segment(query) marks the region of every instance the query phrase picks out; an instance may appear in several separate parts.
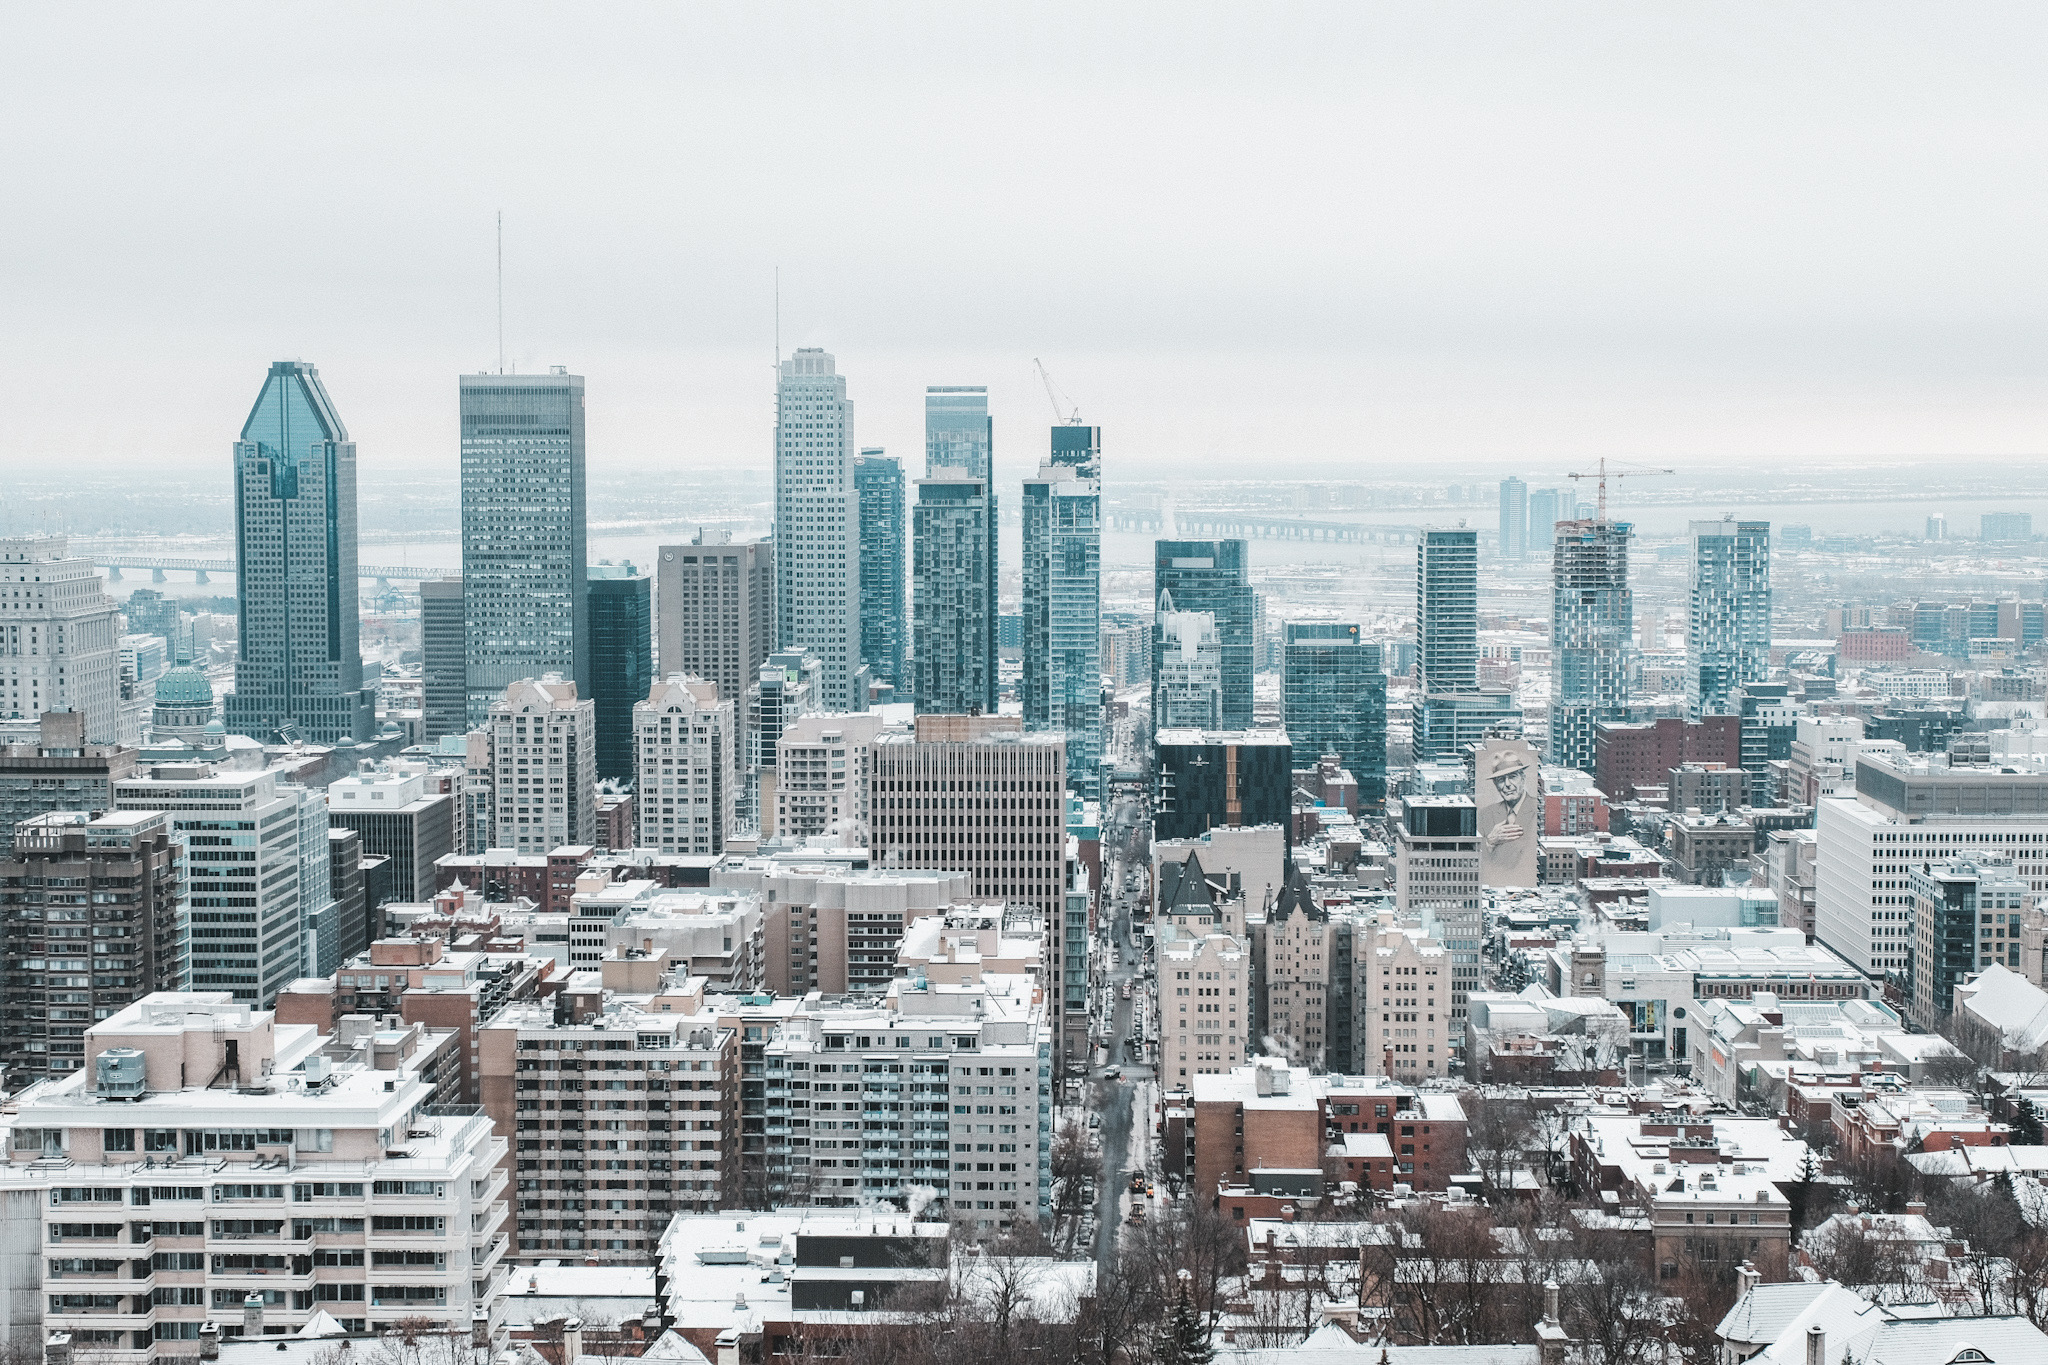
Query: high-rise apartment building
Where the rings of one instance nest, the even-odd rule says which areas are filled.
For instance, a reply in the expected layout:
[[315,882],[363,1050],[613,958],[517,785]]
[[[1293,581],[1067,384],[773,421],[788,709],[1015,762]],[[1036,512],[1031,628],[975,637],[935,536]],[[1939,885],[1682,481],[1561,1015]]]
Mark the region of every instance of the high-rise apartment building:
[[1499,550],[1502,558],[1516,560],[1525,558],[1528,550],[1530,523],[1530,498],[1526,482],[1518,477],[1511,477],[1502,481],[1499,488]]
[[113,808],[122,812],[166,812],[173,837],[184,849],[190,962],[180,964],[181,979],[194,989],[230,991],[244,1005],[267,1006],[281,987],[300,975],[321,974],[320,961],[338,954],[340,942],[332,893],[327,811],[321,793],[281,782],[273,771],[225,771],[206,764],[165,765],[113,784]]
[[1468,529],[1426,530],[1417,544],[1416,601],[1418,648],[1416,670],[1417,691],[1426,695],[1466,694],[1478,691],[1477,596],[1477,532]]
[[1538,489],[1528,493],[1528,546],[1533,550],[1547,553],[1553,545],[1555,522],[1573,517],[1576,510],[1576,498],[1554,489]]
[[1100,427],[1064,424],[1052,427],[1050,458],[1024,486],[1022,513],[1022,704],[1027,729],[1060,731],[1067,737],[1069,781],[1087,798],[1096,798],[1098,770],[1103,750],[1101,627],[1101,564]]
[[1937,1032],[1953,1010],[1955,986],[1995,963],[2021,970],[2020,914],[2033,900],[2030,886],[2007,857],[1960,852],[1943,859],[1909,865],[1907,881],[1912,897],[1914,950],[1909,960],[1907,996],[1913,1025],[1924,1032]]
[[1356,779],[1361,803],[1376,812],[1384,802],[1386,782],[1386,681],[1379,644],[1364,640],[1358,623],[1288,623],[1285,628],[1283,720],[1297,759],[1309,767],[1326,754],[1335,752]]
[[[78,712],[45,712],[40,719],[38,738],[34,743],[0,744],[0,828],[9,831],[18,823],[38,815],[61,810],[106,810],[111,807],[112,783],[134,773],[138,754],[134,747],[88,743],[84,736],[85,716]],[[208,691],[207,714],[211,714],[211,695]]]
[[1768,521],[1691,521],[1690,539],[1686,694],[1689,719],[1738,713],[1740,689],[1769,678],[1771,627],[1770,538]]
[[1549,762],[1589,773],[1596,767],[1596,726],[1626,720],[1633,655],[1633,598],[1629,584],[1628,545],[1632,530],[1630,523],[1596,520],[1558,523],[1553,545],[1552,690],[1549,731]]
[[1221,648],[1213,612],[1167,611],[1158,613],[1156,628],[1159,643],[1153,678],[1155,731],[1184,728],[1211,730],[1222,727],[1222,673]]
[[0,970],[0,1043],[16,1081],[58,1075],[84,1067],[86,1028],[149,993],[177,987],[184,964],[183,892],[184,852],[173,839],[166,814],[159,812],[92,813],[69,810],[36,816],[11,828],[11,857],[0,858],[0,885],[19,888],[4,925],[5,965]]
[[471,374],[459,377],[463,549],[469,722],[481,726],[512,683],[554,672],[589,695],[591,681],[588,612],[584,378],[557,366],[544,375]]
[[660,675],[682,673],[716,684],[719,696],[744,709],[746,694],[776,643],[775,549],[772,540],[734,541],[729,532],[700,532],[687,544],[660,547],[656,583]]
[[[1024,733],[1016,717],[918,716],[914,735],[882,735],[875,744],[870,813],[873,830],[870,846],[875,866],[969,871],[974,876],[972,895],[1029,906],[1044,925],[1047,997],[1056,1015],[1062,1008],[1062,957],[1056,936],[1066,889],[1065,744],[1057,733]],[[1062,1032],[1059,1018],[1053,1018],[1055,1038]]]
[[[1248,729],[1253,723],[1252,700],[1256,603],[1249,581],[1247,541],[1239,540],[1207,541],[1160,541],[1155,542],[1154,602],[1157,613],[1176,611],[1208,612],[1215,617],[1221,670],[1223,728]],[[1155,719],[1159,714],[1157,694],[1163,638],[1158,632],[1155,619],[1153,658]]]
[[46,1249],[52,1261],[39,1324],[61,1344],[75,1342],[111,1365],[218,1355],[222,1335],[281,1343],[305,1330],[381,1335],[400,1327],[464,1341],[502,1321],[509,1243],[504,1146],[483,1116],[437,1111],[438,1072],[452,1067],[453,1032],[400,1026],[344,1040],[210,991],[152,994],[91,1027],[85,1038],[86,1068],[19,1096],[15,1150],[29,1131],[75,1183],[58,1188],[20,1164],[0,1172],[10,1196],[0,1230],[11,1246]]
[[723,854],[735,825],[738,779],[736,759],[737,727],[734,702],[720,697],[714,683],[672,673],[652,686],[632,711],[636,748],[635,791],[639,834],[637,846],[674,854]]
[[598,778],[624,781],[634,775],[635,739],[634,708],[645,699],[653,680],[650,579],[639,575],[632,563],[591,565],[588,570],[589,624],[594,663],[590,693],[596,720]]
[[467,636],[464,614],[465,587],[460,577],[423,581],[420,585],[420,621],[422,664],[422,742],[432,745],[445,736],[463,734],[469,727],[466,660]]
[[79,712],[84,718],[86,740],[97,745],[122,742],[122,698],[118,610],[90,561],[70,556],[64,537],[15,537],[0,539],[0,716],[31,718],[47,712]]
[[489,710],[493,845],[527,853],[545,853],[562,845],[594,843],[596,828],[595,714],[593,702],[580,697],[576,685],[555,674],[513,682]]
[[362,687],[358,612],[356,450],[311,363],[276,361],[234,447],[237,589],[239,628],[235,688],[225,699],[224,723],[229,732],[269,741],[283,734],[318,743],[369,740],[374,730],[374,690]]
[[853,710],[865,702],[854,695],[861,654],[859,500],[853,477],[854,409],[829,352],[805,347],[781,364],[777,390],[775,551],[776,639],[778,648],[809,647],[823,663],[823,709]]
[[799,717],[822,711],[824,665],[813,651],[800,647],[776,652],[760,667],[755,683],[747,691],[743,741],[743,786],[739,816],[742,827],[762,829],[767,819],[766,812],[774,807],[777,748],[781,731]]
[[874,713],[814,713],[785,724],[775,745],[776,759],[773,799],[761,813],[760,831],[763,838],[801,839],[832,834],[846,847],[865,847],[869,829],[870,773],[874,744],[885,729],[881,715]]
[[995,528],[989,484],[983,478],[943,470],[916,482],[917,501],[913,510],[913,657],[914,697],[919,713],[963,715],[995,714],[997,693],[994,599],[986,580]]
[[904,700],[911,690],[905,659],[910,637],[910,623],[906,607],[908,518],[902,465],[879,448],[863,449],[855,461],[855,482],[859,500],[861,661],[874,682],[886,683]]

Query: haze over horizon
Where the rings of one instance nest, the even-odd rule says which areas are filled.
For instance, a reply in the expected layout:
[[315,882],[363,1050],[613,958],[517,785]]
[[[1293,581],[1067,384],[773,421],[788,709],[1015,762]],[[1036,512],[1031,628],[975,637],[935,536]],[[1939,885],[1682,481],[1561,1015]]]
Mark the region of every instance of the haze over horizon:
[[559,362],[588,377],[592,473],[769,466],[775,270],[781,267],[781,344],[833,350],[859,409],[858,439],[916,459],[926,383],[987,383],[1005,479],[1036,463],[1051,415],[1032,357],[1105,433],[1106,474],[1118,478],[1548,473],[1601,455],[1768,471],[1776,460],[1849,468],[1952,456],[1990,465],[2027,459],[2048,445],[2042,183],[2010,169],[2042,164],[2048,102],[2037,72],[2048,16],[2035,7],[1725,6],[1693,13],[1620,7],[1041,7],[1015,12],[898,5],[844,12],[507,7],[107,9],[89,34],[61,11],[13,10],[1,23],[21,62],[0,99],[12,130],[0,353],[13,389],[0,457],[18,467],[219,471],[271,359],[317,362],[372,475],[455,466],[455,375],[496,365],[493,222],[504,210],[507,361],[525,370]]

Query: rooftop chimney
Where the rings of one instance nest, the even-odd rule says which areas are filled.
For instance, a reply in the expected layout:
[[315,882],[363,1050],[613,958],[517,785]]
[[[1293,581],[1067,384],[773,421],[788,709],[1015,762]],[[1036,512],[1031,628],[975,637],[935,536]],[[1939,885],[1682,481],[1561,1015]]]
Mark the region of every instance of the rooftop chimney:
[[63,1331],[55,1331],[48,1335],[45,1342],[45,1365],[70,1365],[72,1358],[72,1338],[70,1333]]
[[220,1330],[218,1324],[210,1320],[202,1323],[199,1330],[199,1358],[203,1360],[218,1360],[220,1352]]
[[1747,1294],[1759,1284],[1761,1279],[1760,1273],[1754,1266],[1752,1261],[1744,1260],[1738,1269],[1737,1275],[1738,1285],[1738,1297]]
[[243,1299],[243,1338],[257,1338],[264,1334],[264,1302],[260,1293],[252,1291]]
[[583,1355],[583,1324],[580,1318],[570,1317],[564,1320],[563,1353],[562,1365],[573,1365]]
[[1824,1331],[1818,1324],[1808,1327],[1806,1335],[1806,1365],[1827,1365],[1826,1350],[1826,1336]]

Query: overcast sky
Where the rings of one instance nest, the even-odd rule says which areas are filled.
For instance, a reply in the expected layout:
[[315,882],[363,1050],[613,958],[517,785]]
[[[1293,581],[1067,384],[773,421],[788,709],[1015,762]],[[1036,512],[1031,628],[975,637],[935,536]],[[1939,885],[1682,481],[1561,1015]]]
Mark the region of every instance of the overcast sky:
[[454,470],[456,373],[495,365],[494,213],[505,210],[506,348],[521,370],[559,362],[587,375],[593,472],[769,462],[776,266],[782,268],[781,344],[826,346],[849,377],[862,443],[917,451],[925,383],[988,383],[1004,466],[1036,462],[1052,412],[1030,365],[1039,356],[1104,434],[1108,475],[1414,475],[1419,462],[1549,470],[1577,454],[1653,455],[1673,465],[1937,453],[2016,455],[2048,448],[2048,233],[2048,9],[2038,5],[1130,5],[1076,5],[10,5],[1,10],[0,147],[0,468],[64,461],[90,472],[146,463],[219,475],[270,359],[315,360],[371,471]]

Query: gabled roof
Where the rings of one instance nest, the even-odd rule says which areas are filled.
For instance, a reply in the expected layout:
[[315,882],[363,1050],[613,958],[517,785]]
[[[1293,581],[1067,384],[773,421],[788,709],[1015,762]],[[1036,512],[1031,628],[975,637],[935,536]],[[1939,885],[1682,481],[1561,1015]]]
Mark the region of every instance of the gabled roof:
[[1310,890],[1307,879],[1299,867],[1295,867],[1277,899],[1270,921],[1279,924],[1298,912],[1310,920],[1321,921],[1327,919],[1327,913],[1315,900]]

